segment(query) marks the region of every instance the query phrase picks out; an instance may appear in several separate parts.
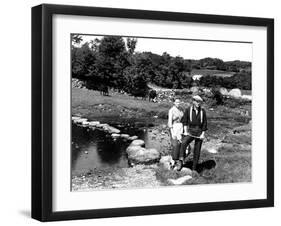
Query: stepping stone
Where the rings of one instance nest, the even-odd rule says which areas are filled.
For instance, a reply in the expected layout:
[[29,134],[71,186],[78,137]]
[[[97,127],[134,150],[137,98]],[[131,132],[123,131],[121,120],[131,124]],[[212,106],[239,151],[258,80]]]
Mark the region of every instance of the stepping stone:
[[132,136],[127,139],[132,141],[138,139],[138,136]]
[[89,122],[87,121],[82,121],[82,125],[89,125]]
[[126,150],[126,151],[130,156],[130,153],[138,152],[139,151],[144,150],[146,149],[140,146],[135,146],[137,145],[134,146],[130,145]]
[[95,126],[100,124],[100,122],[98,121],[93,121],[89,122],[90,127],[91,126]]
[[131,146],[131,145],[127,148],[126,152],[127,151],[129,162],[136,164],[151,164],[159,161],[160,157],[160,152],[157,150],[153,148],[149,149],[144,148],[140,146]]
[[76,123],[82,123],[88,120],[85,118],[80,118],[73,121]]
[[137,139],[131,142],[133,143],[129,144],[132,146],[145,146],[145,142],[144,141],[140,139]]
[[115,139],[120,137],[120,134],[113,133],[112,135],[111,133],[111,137]]
[[99,128],[104,128],[108,126],[107,124],[97,124],[96,127]]
[[122,132],[118,129],[111,126],[108,126],[107,128],[110,134],[111,133],[119,133]]
[[123,138],[128,139],[130,136],[127,134],[121,134],[120,136]]

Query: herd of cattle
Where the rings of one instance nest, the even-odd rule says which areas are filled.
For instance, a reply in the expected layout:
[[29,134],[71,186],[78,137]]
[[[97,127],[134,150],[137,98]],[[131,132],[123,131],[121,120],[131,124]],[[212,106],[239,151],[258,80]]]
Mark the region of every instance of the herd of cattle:
[[[144,100],[146,100],[148,98],[149,101],[154,101],[157,96],[157,94],[155,90],[151,89],[146,89],[148,90],[136,91],[134,93],[134,91],[130,94],[136,98],[140,97],[141,98]],[[110,95],[109,94],[109,90],[108,86],[102,85],[101,85],[97,88],[101,95],[106,96]]]

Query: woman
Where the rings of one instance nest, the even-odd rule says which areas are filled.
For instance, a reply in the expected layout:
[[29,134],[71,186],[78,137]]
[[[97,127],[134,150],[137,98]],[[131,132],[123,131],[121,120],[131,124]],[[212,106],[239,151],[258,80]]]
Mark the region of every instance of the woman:
[[168,123],[169,131],[171,139],[172,147],[172,158],[175,162],[174,166],[173,166],[177,171],[181,170],[183,162],[183,159],[179,159],[180,155],[181,143],[182,141],[183,125],[181,122],[181,120],[183,116],[183,112],[179,107],[181,102],[180,99],[176,99],[175,98],[173,107],[169,110],[168,117]]

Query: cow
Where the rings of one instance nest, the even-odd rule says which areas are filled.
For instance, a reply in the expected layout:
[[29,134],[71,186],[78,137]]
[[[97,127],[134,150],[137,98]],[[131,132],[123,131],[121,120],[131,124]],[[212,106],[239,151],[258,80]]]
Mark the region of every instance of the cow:
[[106,96],[108,96],[109,95],[108,86],[104,85],[101,84],[98,88],[98,90],[99,90],[101,95]]
[[143,99],[141,100],[146,100],[147,93],[146,90],[133,90],[131,93],[134,97],[135,98],[141,97]]
[[154,100],[157,96],[157,94],[155,90],[150,90],[148,94],[148,100],[150,101],[154,101]]

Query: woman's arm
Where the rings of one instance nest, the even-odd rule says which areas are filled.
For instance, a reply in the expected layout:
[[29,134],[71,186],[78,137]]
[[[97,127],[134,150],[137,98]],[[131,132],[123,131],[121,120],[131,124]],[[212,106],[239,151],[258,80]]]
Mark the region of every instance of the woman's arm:
[[172,117],[173,119],[172,115],[173,117],[172,109],[170,109],[168,113],[168,126],[170,130],[172,127]]

